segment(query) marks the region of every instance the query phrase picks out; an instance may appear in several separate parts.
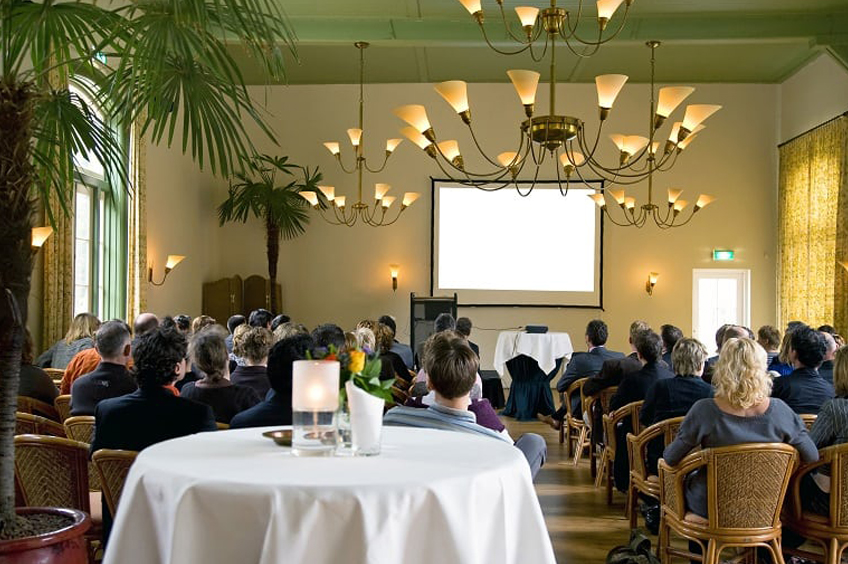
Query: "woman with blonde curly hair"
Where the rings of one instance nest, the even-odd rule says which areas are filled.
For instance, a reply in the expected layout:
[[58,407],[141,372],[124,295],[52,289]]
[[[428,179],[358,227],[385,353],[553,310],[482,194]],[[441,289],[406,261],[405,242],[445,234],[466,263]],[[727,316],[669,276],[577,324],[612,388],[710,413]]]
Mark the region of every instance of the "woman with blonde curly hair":
[[[665,449],[663,457],[669,465],[675,466],[695,447],[711,448],[748,443],[787,443],[797,448],[804,462],[818,461],[818,452],[799,416],[779,399],[770,397],[772,382],[766,371],[766,351],[753,340],[732,338],[723,344],[712,381],[716,396],[696,402],[683,421],[676,439]],[[697,470],[687,479],[686,504],[688,510],[702,517],[707,518],[706,472]]]

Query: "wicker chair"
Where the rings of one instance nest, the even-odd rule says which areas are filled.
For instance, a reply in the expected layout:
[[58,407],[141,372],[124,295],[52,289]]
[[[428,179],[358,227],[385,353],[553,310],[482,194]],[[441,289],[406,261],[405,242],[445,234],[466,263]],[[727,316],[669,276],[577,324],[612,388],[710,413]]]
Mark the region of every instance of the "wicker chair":
[[[718,564],[721,551],[729,547],[766,547],[777,564],[785,564],[781,551],[781,508],[797,458],[797,453],[793,446],[781,443],[754,443],[705,449],[689,454],[674,469],[661,459],[659,463],[661,508],[661,519],[657,551],[663,564],[670,562],[671,556],[700,560],[706,564]],[[707,520],[685,511],[685,481],[688,474],[699,468],[707,470],[708,516]],[[701,546],[702,556],[670,546],[671,531],[682,537],[696,542]]]
[[583,450],[587,445],[588,429],[582,417],[582,412],[576,414],[572,412],[572,407],[571,400],[574,395],[579,393],[582,399],[582,387],[589,378],[582,378],[575,381],[569,386],[565,392],[560,394],[561,405],[565,406],[566,414],[560,428],[559,439],[560,443],[566,442],[568,456],[573,456],[573,462],[576,466]]
[[58,413],[54,406],[45,402],[25,396],[18,396],[17,401],[17,410],[18,412],[42,416],[57,422],[61,423]]
[[[66,435],[69,439],[91,445],[94,433],[95,419],[93,416],[74,416],[65,420],[64,425]],[[89,487],[91,491],[101,491],[102,487],[99,478],[93,468],[92,464],[89,461]]]
[[632,509],[637,507],[639,492],[659,500],[660,496],[660,486],[658,476],[650,474],[646,463],[648,446],[655,439],[662,438],[664,446],[670,444],[676,436],[684,417],[676,417],[659,422],[648,427],[637,435],[631,433],[627,435],[627,441],[630,471],[630,479],[628,493],[628,505],[631,509],[629,516],[631,530],[637,526],[637,511]]
[[230,427],[229,423],[217,422],[216,420],[216,424],[217,430],[228,430]]
[[59,421],[63,422],[71,416],[70,409],[71,396],[69,395],[63,395],[57,396],[54,400],[54,406],[59,416]]
[[596,394],[587,396],[584,393],[582,401],[585,410],[590,416],[593,425],[597,424],[599,431],[596,433],[590,433],[591,450],[590,459],[590,468],[591,476],[595,481],[596,487],[600,487],[603,477],[598,477],[597,466],[598,468],[598,461],[602,456],[605,448],[603,428],[603,415],[610,413],[610,403],[618,388],[616,385],[602,390]]
[[[601,464],[597,476],[596,485],[600,485],[606,475],[606,489],[608,505],[612,503],[613,477],[613,467],[617,446],[617,439],[615,431],[617,425],[629,419],[631,424],[631,429],[640,430],[639,413],[644,401],[638,401],[627,404],[608,414],[603,415],[604,446],[601,455]],[[626,507],[628,514],[630,509]]]
[[[795,474],[790,485],[789,498],[783,517],[785,525],[802,536],[821,545],[824,551],[824,563],[829,564],[838,564],[848,544],[848,443],[820,449],[818,462],[803,465]],[[830,514],[826,516],[804,511],[801,502],[800,484],[803,478],[811,472],[825,465],[830,465],[831,479],[831,489],[829,501]],[[821,555],[799,550],[787,550],[786,552],[817,561],[821,560]]]
[[811,429],[817,418],[817,414],[801,414],[800,416],[806,427],[808,431]]
[[111,514],[116,515],[119,501],[128,472],[138,453],[134,451],[101,449],[93,454],[92,461],[103,487],[103,496]]
[[26,413],[16,412],[16,420],[15,435],[33,434],[53,436],[62,438],[66,437],[65,429],[62,425],[50,419],[36,415]]
[[52,379],[57,388],[59,387],[64,376],[65,369],[47,368],[43,368],[44,372]]

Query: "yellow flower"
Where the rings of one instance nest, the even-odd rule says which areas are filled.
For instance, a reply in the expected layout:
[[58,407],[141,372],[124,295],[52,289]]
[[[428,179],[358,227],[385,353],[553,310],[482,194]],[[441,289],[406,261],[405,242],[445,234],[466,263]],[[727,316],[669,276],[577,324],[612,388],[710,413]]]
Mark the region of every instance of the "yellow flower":
[[364,351],[358,350],[350,351],[350,361],[348,367],[348,369],[351,373],[356,374],[360,373],[364,370],[365,364],[365,355]]

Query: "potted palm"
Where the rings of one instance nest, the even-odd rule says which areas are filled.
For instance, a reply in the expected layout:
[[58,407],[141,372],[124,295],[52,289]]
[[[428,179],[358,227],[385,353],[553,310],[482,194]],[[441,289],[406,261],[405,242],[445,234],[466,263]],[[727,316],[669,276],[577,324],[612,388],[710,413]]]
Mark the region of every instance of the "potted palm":
[[[30,534],[30,521],[15,511],[13,439],[21,354],[33,263],[30,238],[34,215],[49,198],[56,198],[64,211],[68,209],[75,177],[75,152],[103,165],[109,183],[120,191],[127,181],[125,157],[116,133],[106,120],[125,133],[133,123],[151,143],[173,142],[175,129],[181,128],[183,151],[224,178],[242,168],[242,156],[254,152],[244,124],[253,122],[274,139],[248,95],[242,74],[227,45],[234,43],[251,54],[267,77],[284,78],[285,51],[294,51],[293,35],[276,0],[167,0],[88,3],[52,0],[0,0],[0,247],[0,552],[5,557],[21,543],[15,540]],[[84,100],[67,90],[70,77],[84,75],[100,97],[97,103],[106,119],[102,120]],[[47,534],[46,538],[59,542],[66,536]],[[27,556],[19,555],[13,561],[28,561]]]
[[270,288],[270,310],[276,313],[278,309],[275,292],[280,239],[290,240],[304,233],[309,221],[309,203],[299,194],[304,191],[317,191],[317,186],[321,179],[321,174],[317,169],[313,171],[290,162],[286,156],[278,157],[260,154],[250,160],[244,172],[236,172],[231,181],[227,198],[218,208],[219,221],[221,225],[233,221],[247,222],[250,217],[256,217],[264,223]]

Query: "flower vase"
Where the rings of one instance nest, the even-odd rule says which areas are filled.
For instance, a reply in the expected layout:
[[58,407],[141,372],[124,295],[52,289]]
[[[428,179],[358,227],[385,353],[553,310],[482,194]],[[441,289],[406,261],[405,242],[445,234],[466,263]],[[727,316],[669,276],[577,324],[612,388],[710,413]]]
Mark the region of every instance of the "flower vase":
[[337,413],[337,442],[336,455],[343,456],[354,456],[352,437],[351,422],[351,416],[346,394],[342,393],[340,397],[339,407]]
[[350,425],[352,434],[353,450],[357,456],[372,456],[380,453],[384,400],[368,393],[356,386],[351,380],[345,383],[350,410]]

